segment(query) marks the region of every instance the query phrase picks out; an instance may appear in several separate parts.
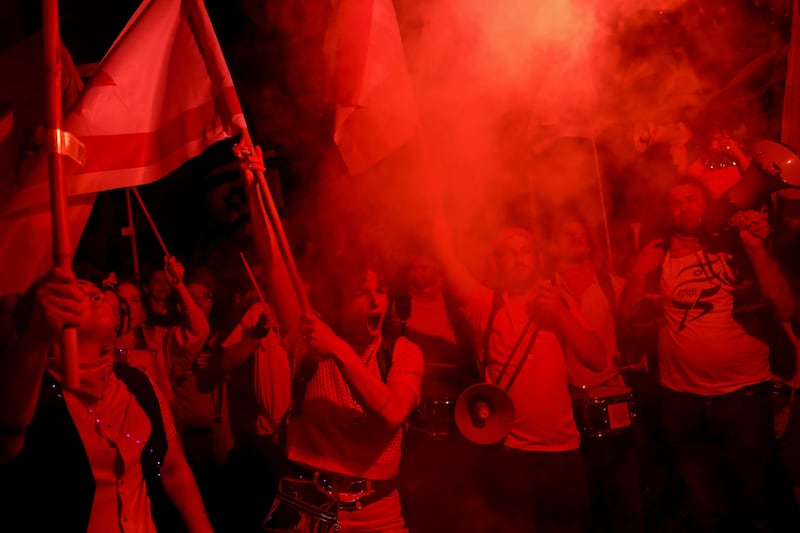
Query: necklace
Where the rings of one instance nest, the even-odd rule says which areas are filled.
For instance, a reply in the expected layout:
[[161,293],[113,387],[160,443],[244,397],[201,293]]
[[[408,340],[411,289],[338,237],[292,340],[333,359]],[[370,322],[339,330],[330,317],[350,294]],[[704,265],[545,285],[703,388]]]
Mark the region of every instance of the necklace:
[[[142,439],[140,435],[133,434],[130,427],[123,432],[121,428],[125,427],[128,409],[126,407],[122,412],[122,420],[113,415],[109,416],[106,412],[110,406],[105,404],[105,399],[106,395],[104,391],[104,394],[88,405],[84,404],[96,433],[100,439],[107,441],[112,447],[119,448],[119,445],[126,440],[134,443],[139,447],[143,446],[146,439]],[[131,397],[131,401],[135,403],[135,399]]]

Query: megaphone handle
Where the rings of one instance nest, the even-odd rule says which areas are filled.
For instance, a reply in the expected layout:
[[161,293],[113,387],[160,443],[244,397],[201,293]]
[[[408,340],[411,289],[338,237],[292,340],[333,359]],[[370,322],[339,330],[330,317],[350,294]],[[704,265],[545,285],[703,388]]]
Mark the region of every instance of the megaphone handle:
[[473,407],[473,413],[475,417],[481,420],[487,420],[491,414],[491,410],[489,404],[485,401],[476,401]]

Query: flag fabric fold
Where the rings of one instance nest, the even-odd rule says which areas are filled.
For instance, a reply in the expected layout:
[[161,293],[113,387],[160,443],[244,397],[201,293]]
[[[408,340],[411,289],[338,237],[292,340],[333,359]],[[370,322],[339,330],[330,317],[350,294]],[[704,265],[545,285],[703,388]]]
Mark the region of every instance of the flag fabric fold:
[[327,37],[327,52],[330,76],[330,92],[335,105],[334,140],[351,175],[358,175],[373,166],[409,142],[417,134],[419,121],[397,17],[391,0],[340,0],[335,4],[334,19]]
[[[86,222],[96,193],[110,189],[147,184],[165,176],[215,143],[240,133],[246,126],[233,83],[202,0],[145,0],[105,56],[96,72],[65,116],[64,129],[74,135],[85,145],[86,161],[83,168],[65,159],[64,181],[69,201],[69,218],[75,246]],[[0,255],[26,267],[0,278],[0,294],[20,292],[53,264],[46,259],[53,239],[41,224],[49,207],[49,190],[46,154],[40,154],[32,168],[0,208]]]

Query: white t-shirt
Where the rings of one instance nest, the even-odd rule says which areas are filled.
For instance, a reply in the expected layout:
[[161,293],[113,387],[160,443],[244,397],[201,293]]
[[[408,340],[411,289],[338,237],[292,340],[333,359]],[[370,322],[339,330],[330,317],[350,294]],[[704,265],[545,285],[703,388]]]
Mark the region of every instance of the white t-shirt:
[[[576,307],[591,329],[601,340],[606,352],[606,367],[599,372],[589,369],[577,359],[572,348],[567,347],[566,360],[570,384],[577,387],[588,388],[603,386],[624,386],[625,384],[615,361],[619,354],[614,317],[614,311],[599,282],[595,278],[594,282],[585,290],[579,299],[574,297],[567,286],[559,280],[569,299],[571,307]],[[615,295],[618,302],[625,282],[622,278],[611,275],[611,282]]]
[[[574,421],[564,353],[558,337],[550,331],[542,330],[538,332],[530,353],[516,379],[508,392],[514,406],[515,416],[513,427],[504,444],[511,448],[532,451],[564,451],[578,449],[580,445],[580,437]],[[484,354],[483,338],[487,328],[494,292],[486,287],[480,287],[471,297],[465,308],[466,315],[476,332],[480,358],[486,362],[486,381],[504,388],[516,370],[535,330],[535,325],[529,328],[520,342],[520,346],[499,383],[500,374],[529,319],[525,300],[510,300],[504,296],[504,303],[492,321],[488,347],[488,354]]]
[[695,253],[677,258],[668,253],[664,261],[660,285],[660,292],[666,323],[660,331],[658,345],[660,376],[663,386],[674,390],[702,395],[715,395],[728,393],[743,387],[770,379],[769,348],[766,343],[750,335],[731,317],[734,305],[732,284],[733,276],[729,263],[730,255],[722,253],[714,254],[699,250]]

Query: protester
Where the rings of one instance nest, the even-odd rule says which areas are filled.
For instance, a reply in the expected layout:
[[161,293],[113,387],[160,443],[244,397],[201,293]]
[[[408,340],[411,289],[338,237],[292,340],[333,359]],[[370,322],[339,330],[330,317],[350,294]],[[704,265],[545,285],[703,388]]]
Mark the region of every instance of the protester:
[[565,348],[570,349],[585,366],[595,371],[604,370],[607,359],[603,343],[578,314],[568,306],[561,289],[543,275],[541,250],[537,248],[532,233],[520,227],[508,227],[498,232],[492,247],[492,283],[500,289],[494,290],[480,283],[456,254],[443,206],[435,206],[434,233],[441,261],[472,326],[476,330],[477,349],[485,380],[505,390],[514,405],[514,423],[502,447],[496,449],[489,469],[491,478],[485,485],[487,502],[506,522],[506,530],[567,531],[584,531],[587,525],[589,500],[578,432],[574,419],[569,391]]
[[568,214],[556,221],[552,239],[553,253],[556,264],[556,284],[572,307],[576,308],[602,341],[606,351],[606,367],[600,371],[588,368],[568,346],[566,355],[567,367],[577,422],[581,431],[581,448],[592,500],[591,531],[642,532],[644,528],[636,418],[637,414],[633,392],[625,380],[623,360],[617,342],[617,303],[625,281],[595,264],[591,226],[586,220],[573,214]]
[[[266,224],[254,232],[265,279],[292,364],[292,402],[287,413],[285,450],[289,464],[266,523],[267,530],[317,530],[406,532],[397,486],[404,423],[419,403],[423,359],[419,348],[405,338],[389,339],[380,335],[389,304],[388,289],[375,249],[362,252],[354,246],[331,262],[324,279],[309,280],[316,311],[304,307],[304,288],[292,281],[271,227]],[[252,167],[264,169],[259,150],[254,155],[239,149],[244,174],[249,186],[251,213],[259,195],[252,182]]]
[[[790,286],[763,244],[770,230],[765,214],[743,210],[730,219],[732,229],[715,238],[703,227],[703,218],[712,196],[699,181],[687,177],[678,181],[670,190],[666,200],[673,233],[668,242],[653,241],[644,247],[634,264],[620,302],[621,314],[632,317],[641,299],[648,274],[660,269],[660,292],[666,323],[661,327],[658,344],[659,374],[662,387],[661,422],[689,500],[690,526],[693,531],[729,531],[742,524],[759,531],[771,531],[768,498],[768,470],[775,444],[771,403],[772,391],[768,339],[755,333],[754,323],[758,318],[784,320],[793,316],[794,302]],[[750,303],[764,312],[760,317],[746,312],[738,313],[736,297],[747,287],[757,287],[761,296]]]
[[[391,311],[386,332],[393,336],[404,335],[421,348],[426,362],[422,379],[420,407],[411,415],[404,437],[400,473],[400,495],[409,529],[418,533],[435,532],[451,529],[463,532],[484,530],[487,511],[481,497],[480,487],[483,481],[476,466],[485,461],[484,448],[465,439],[455,426],[454,411],[459,396],[470,386],[480,381],[472,339],[473,333],[444,279],[443,272],[432,252],[418,242],[404,262],[393,292]],[[450,499],[458,501],[464,505],[449,505]]]
[[288,355],[280,343],[280,330],[273,310],[257,301],[251,305],[222,344],[221,363],[223,371],[228,375],[228,410],[234,443],[225,463],[227,514],[232,532],[261,531],[265,513],[275,496],[285,464],[284,454],[279,442],[280,425],[290,402],[291,375]]
[[[144,373],[113,360],[114,318],[98,283],[78,279],[69,271],[58,267],[32,286],[19,303],[15,315],[18,337],[0,359],[2,385],[0,395],[0,450],[2,497],[0,503],[0,522],[5,530],[34,531],[156,531],[156,517],[150,508],[164,510],[158,499],[162,489],[190,532],[212,531],[199,492],[184,456],[170,410],[161,394]],[[60,357],[53,347],[66,325],[78,328],[79,388],[74,390],[63,387]]]

